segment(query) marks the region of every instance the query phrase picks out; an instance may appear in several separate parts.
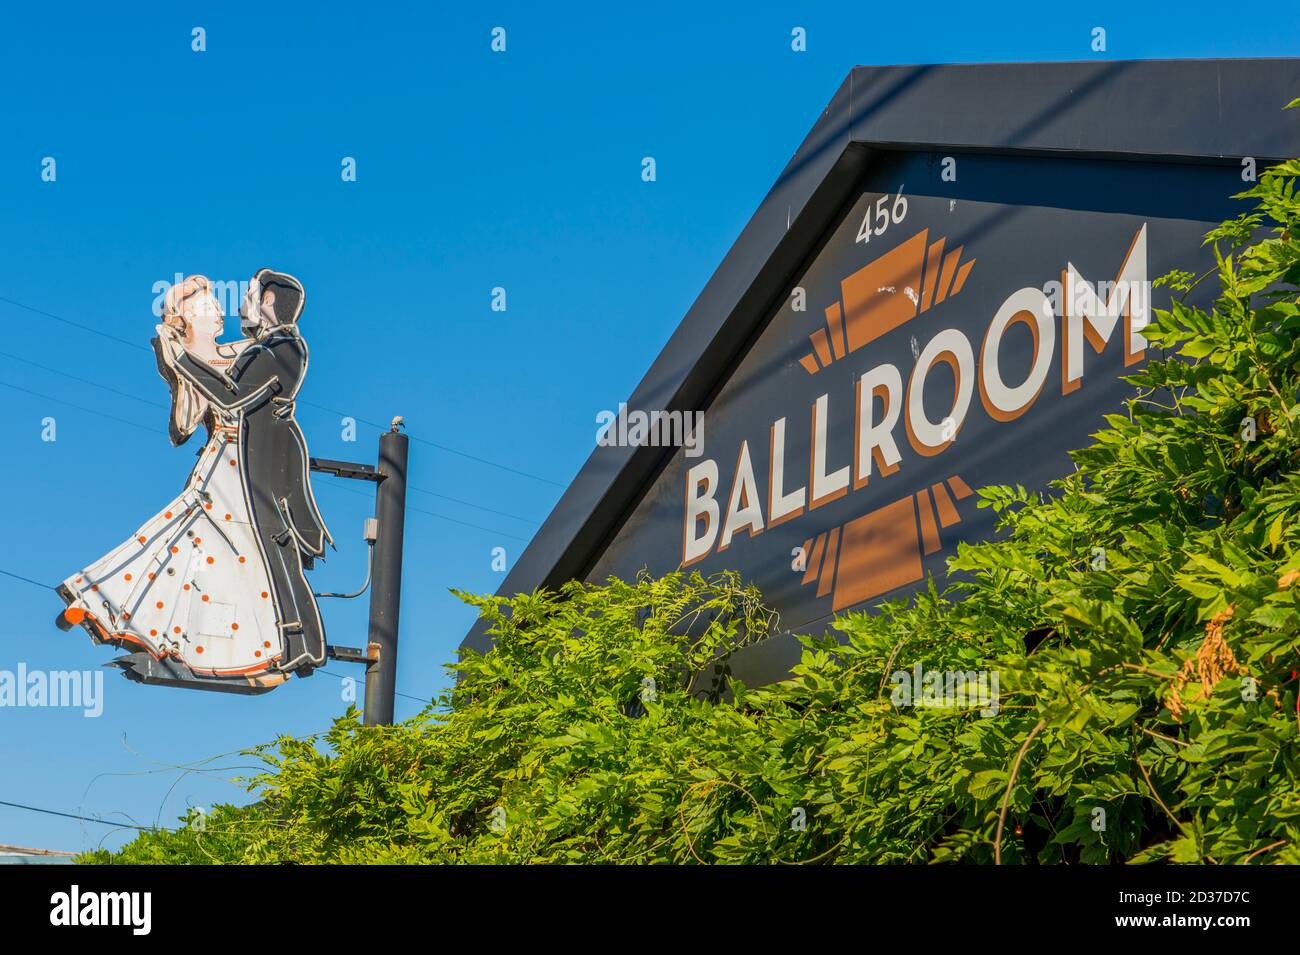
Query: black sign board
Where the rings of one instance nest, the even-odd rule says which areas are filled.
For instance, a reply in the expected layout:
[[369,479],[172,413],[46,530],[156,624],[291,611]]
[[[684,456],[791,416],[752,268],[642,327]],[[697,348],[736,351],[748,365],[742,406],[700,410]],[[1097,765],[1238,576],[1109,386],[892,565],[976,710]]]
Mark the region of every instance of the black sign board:
[[[1168,297],[1150,281],[1172,268],[1195,270],[1212,264],[1202,233],[1240,210],[1230,197],[1268,162],[1300,154],[1300,122],[1280,109],[1300,89],[1300,60],[863,68],[853,71],[628,404],[632,412],[704,413],[684,447],[631,439],[622,420],[613,426],[622,440],[597,449],[501,589],[509,594],[574,578],[594,580],[687,568],[740,571],[780,613],[785,634],[738,654],[732,671],[751,684],[781,677],[799,655],[792,633],[824,631],[835,614],[907,595],[932,576],[941,585],[957,542],[991,535],[991,513],[976,507],[975,488],[996,483],[1039,488],[1071,469],[1070,456],[1134,390],[1119,378],[1155,354],[1139,331]],[[465,642],[481,649],[487,639],[479,626]]]

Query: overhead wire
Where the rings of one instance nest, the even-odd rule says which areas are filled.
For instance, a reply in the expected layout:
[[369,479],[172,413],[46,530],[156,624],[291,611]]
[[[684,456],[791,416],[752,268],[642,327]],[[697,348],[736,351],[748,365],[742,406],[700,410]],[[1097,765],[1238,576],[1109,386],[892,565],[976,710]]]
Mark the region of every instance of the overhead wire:
[[[495,468],[553,486],[562,488],[566,485],[549,478],[415,435],[410,435],[410,440]],[[51,312],[37,308],[1,295],[0,302],[8,304],[140,351],[152,351],[148,346],[103,331],[92,326],[70,320]],[[297,403],[343,417],[351,417],[355,420],[383,431],[388,430],[389,426],[356,415],[352,415],[317,403],[299,399]],[[46,368],[61,374],[65,373]]]

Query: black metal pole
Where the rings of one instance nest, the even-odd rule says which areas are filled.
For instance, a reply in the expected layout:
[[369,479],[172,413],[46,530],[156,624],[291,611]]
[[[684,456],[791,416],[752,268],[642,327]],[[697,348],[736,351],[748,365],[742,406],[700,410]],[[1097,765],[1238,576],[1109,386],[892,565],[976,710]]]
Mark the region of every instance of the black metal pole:
[[408,437],[395,429],[380,436],[378,468],[382,476],[376,491],[377,540],[374,545],[369,626],[369,650],[379,658],[367,666],[364,708],[365,725],[389,725],[393,722],[397,660],[408,450]]

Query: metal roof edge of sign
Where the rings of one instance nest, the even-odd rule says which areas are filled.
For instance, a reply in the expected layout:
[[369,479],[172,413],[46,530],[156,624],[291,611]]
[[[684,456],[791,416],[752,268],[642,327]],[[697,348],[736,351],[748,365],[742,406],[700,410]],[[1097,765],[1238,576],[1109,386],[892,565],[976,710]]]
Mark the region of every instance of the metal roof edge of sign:
[[[1300,58],[1113,61],[854,67],[842,83],[627,402],[628,408],[678,410],[701,409],[766,321],[791,276],[817,246],[868,165],[872,149],[915,149],[1035,154],[1085,153],[1091,158],[1189,162],[1211,162],[1253,156],[1259,163],[1300,156],[1300,111],[1286,115],[1281,108],[1300,93]],[[556,587],[587,572],[673,452],[673,448],[597,446],[498,589],[501,596]],[[461,647],[483,651],[491,642],[480,620],[462,642]]]

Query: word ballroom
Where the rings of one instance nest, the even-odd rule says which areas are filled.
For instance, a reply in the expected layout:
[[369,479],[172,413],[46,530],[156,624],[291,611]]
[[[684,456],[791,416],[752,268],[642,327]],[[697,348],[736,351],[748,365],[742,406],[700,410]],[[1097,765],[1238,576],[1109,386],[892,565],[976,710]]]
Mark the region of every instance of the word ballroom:
[[[1097,355],[1103,352],[1124,319],[1120,346],[1126,367],[1142,360],[1147,343],[1141,331],[1149,322],[1150,285],[1147,273],[1147,230],[1144,224],[1133,238],[1113,282],[1090,283],[1068,262],[1058,282],[1016,290],[1005,299],[988,325],[978,351],[962,329],[950,327],[936,333],[918,353],[905,386],[900,367],[889,363],[878,364],[856,378],[853,411],[833,411],[830,392],[819,395],[811,405],[807,482],[787,489],[787,417],[777,418],[769,427],[767,495],[760,494],[748,440],[740,442],[724,510],[718,495],[721,477],[717,458],[707,458],[686,471],[682,561],[684,567],[727,549],[741,531],[752,537],[866,486],[874,473],[883,478],[900,471],[902,435],[918,456],[938,456],[955,442],[978,393],[984,412],[996,422],[1012,422],[1031,408],[1043,391],[1056,355],[1059,322],[1061,395],[1068,395],[1083,385],[1085,342]],[[999,359],[1009,329],[1018,324],[1026,325],[1033,342],[1028,372],[1018,384],[1005,382]],[[928,413],[923,400],[927,379],[940,364],[950,369],[952,400],[946,412],[936,417]],[[852,430],[840,423],[852,415]],[[844,444],[836,450],[829,447],[836,438]],[[914,300],[913,288],[901,292]]]

